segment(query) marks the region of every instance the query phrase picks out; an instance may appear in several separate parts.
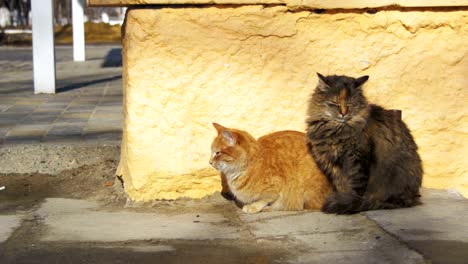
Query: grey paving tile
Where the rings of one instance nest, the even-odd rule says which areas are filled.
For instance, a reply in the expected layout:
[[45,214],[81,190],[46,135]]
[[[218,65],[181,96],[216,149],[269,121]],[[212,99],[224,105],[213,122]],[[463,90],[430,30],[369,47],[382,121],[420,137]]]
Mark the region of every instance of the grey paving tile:
[[122,134],[121,133],[111,132],[104,132],[98,133],[95,132],[91,133],[85,133],[83,134],[83,138],[85,142],[94,141],[113,142],[120,142],[122,138]]
[[22,216],[18,215],[0,215],[0,243],[4,242],[11,236],[15,229],[19,227],[21,223]]
[[99,100],[95,101],[83,100],[79,100],[78,99],[74,100],[69,106],[71,107],[72,106],[97,106],[99,104]]
[[70,142],[78,142],[82,141],[82,133],[83,127],[70,125],[66,126],[58,125],[59,126],[54,126],[54,128],[50,130],[48,134],[44,137],[42,141],[45,142],[63,143]]
[[4,138],[5,137],[9,130],[9,128],[0,128],[0,138]]
[[83,139],[81,135],[46,135],[41,141],[41,143],[78,143],[83,142]]
[[63,106],[46,106],[42,105],[40,106],[33,111],[36,112],[61,112],[65,110],[67,108]]
[[55,123],[53,124],[62,125],[80,125],[84,126],[88,123],[88,119],[86,118],[59,118],[53,122]]
[[35,124],[30,124],[26,125],[16,126],[9,131],[7,135],[7,137],[19,137],[23,136],[25,137],[32,136],[30,137],[43,136],[51,127],[51,125]]
[[7,96],[4,95],[0,96],[0,104],[14,105],[14,104],[17,100],[21,99],[20,97],[12,96]]
[[67,118],[74,119],[89,119],[90,115],[91,117],[91,112],[80,112],[70,113],[65,111],[61,116],[62,119],[69,119]]
[[31,113],[31,115],[37,114],[52,115],[59,115],[65,110],[62,108],[45,108],[39,107],[35,109],[34,112]]
[[42,108],[65,108],[71,103],[69,102],[53,102],[49,101],[41,105]]
[[114,100],[110,100],[108,101],[101,101],[98,106],[100,107],[103,106],[107,107],[108,106],[114,107],[118,106],[123,107],[123,102],[121,101]]
[[110,122],[108,123],[88,123],[84,130],[85,133],[91,133],[89,134],[96,133],[121,133],[123,127],[114,122]]
[[118,121],[123,119],[123,114],[116,113],[106,114],[98,113],[94,113],[90,119],[89,121],[92,122],[107,122]]
[[98,103],[96,102],[89,102],[79,101],[75,99],[74,101],[73,101],[69,104],[67,109],[70,108],[83,108],[87,107],[88,108],[92,108],[96,107]]
[[11,107],[12,107],[12,105],[0,104],[0,113],[5,111]]
[[30,106],[18,105],[14,105],[5,111],[5,112],[10,113],[28,113],[34,111],[34,108],[35,110],[37,106]]
[[52,136],[62,136],[66,135],[75,136],[80,136],[82,133],[84,127],[83,126],[73,125],[55,125],[48,131],[47,136],[47,137]]
[[35,115],[31,114],[26,117],[27,118],[22,119],[20,123],[23,124],[50,124],[56,120],[58,116],[59,115]]
[[42,138],[50,127],[42,125],[24,125],[22,126],[16,126],[10,130],[4,138],[6,143],[39,143]]
[[73,100],[78,95],[73,94],[69,94],[59,93],[50,98],[49,99],[50,102],[67,102]]
[[71,105],[66,109],[65,113],[91,113],[94,111],[95,107],[95,105]]
[[4,138],[2,143],[7,144],[40,144],[42,139],[42,137],[40,136],[8,136]]
[[22,99],[15,102],[15,105],[22,106],[37,106],[42,104],[46,102],[46,100],[36,100],[29,98],[25,98],[27,99]]
[[[98,142],[120,140],[123,122],[122,93],[122,79],[118,77],[121,69],[111,72],[96,72],[88,65],[70,62],[58,65],[58,87],[64,87],[68,89],[57,89],[58,94],[34,94],[33,88],[32,75],[30,79],[18,81],[0,81],[0,137],[0,141],[16,143],[46,141],[80,141],[82,133],[87,131],[89,140]],[[31,64],[27,69],[20,67],[12,67],[14,73],[23,76],[25,70],[31,71]],[[41,129],[40,126],[49,126],[47,130]]]
[[88,95],[99,96],[103,96],[104,94],[104,89],[87,88],[83,88],[81,92],[84,94]]
[[4,112],[0,113],[0,127],[11,126],[15,125],[16,124],[26,117],[28,113],[27,113]]
[[123,106],[121,105],[116,105],[118,104],[112,105],[101,105],[101,104],[96,107],[96,111],[99,113],[99,112],[106,113],[122,113],[123,111]]
[[114,122],[109,122],[105,123],[88,123],[86,127],[85,126],[85,131],[90,132],[121,132],[123,129],[123,122],[118,122],[120,123]]

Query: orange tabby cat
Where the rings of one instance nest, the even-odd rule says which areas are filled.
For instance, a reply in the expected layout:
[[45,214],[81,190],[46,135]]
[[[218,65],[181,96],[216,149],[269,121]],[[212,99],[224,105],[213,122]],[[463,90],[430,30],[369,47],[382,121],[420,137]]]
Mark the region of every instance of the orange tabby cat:
[[220,172],[223,180],[223,195],[230,191],[238,201],[243,204],[243,211],[247,213],[257,213],[263,210],[290,210],[317,209],[321,208],[327,195],[332,191],[331,186],[326,178],[318,168],[308,152],[306,145],[306,134],[295,131],[281,131],[266,135],[256,140],[247,132],[235,129],[226,128],[218,124],[213,123],[218,133],[211,146],[212,155],[209,163]]

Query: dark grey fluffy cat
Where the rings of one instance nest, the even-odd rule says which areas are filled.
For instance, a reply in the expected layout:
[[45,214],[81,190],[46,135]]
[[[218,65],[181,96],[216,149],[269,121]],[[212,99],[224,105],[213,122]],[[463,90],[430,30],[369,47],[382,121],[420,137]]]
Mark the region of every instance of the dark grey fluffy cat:
[[311,154],[320,168],[326,175],[334,187],[334,191],[327,199],[321,210],[326,213],[349,214],[367,210],[388,209],[407,207],[419,204],[419,189],[421,185],[423,171],[421,161],[417,151],[417,147],[411,134],[406,125],[390,111],[386,110],[379,106],[368,103],[362,92],[362,86],[368,80],[368,76],[364,76],[357,79],[345,76],[323,76],[319,74],[319,83],[312,96],[308,111],[307,126],[308,147]]

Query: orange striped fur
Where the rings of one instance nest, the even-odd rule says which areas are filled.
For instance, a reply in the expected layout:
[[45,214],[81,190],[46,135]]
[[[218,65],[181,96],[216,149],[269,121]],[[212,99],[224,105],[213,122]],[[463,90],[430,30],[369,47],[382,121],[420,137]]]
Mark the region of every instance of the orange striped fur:
[[231,192],[239,203],[243,203],[243,211],[247,213],[256,213],[264,210],[290,210],[319,209],[324,202],[325,198],[331,191],[331,186],[326,178],[317,167],[315,162],[309,154],[306,145],[306,137],[304,133],[293,131],[281,131],[266,135],[257,140],[248,133],[237,129],[230,129],[214,123],[216,129],[218,133],[211,146],[212,153],[210,164],[221,172],[221,176],[223,180],[223,193]]

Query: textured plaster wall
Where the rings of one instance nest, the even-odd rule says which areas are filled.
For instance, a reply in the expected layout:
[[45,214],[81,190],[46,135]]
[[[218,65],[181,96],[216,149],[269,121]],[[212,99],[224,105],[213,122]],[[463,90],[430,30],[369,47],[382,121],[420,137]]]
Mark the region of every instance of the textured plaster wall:
[[130,6],[139,5],[172,4],[238,4],[282,4],[291,7],[297,7],[320,8],[329,9],[344,8],[348,9],[365,8],[371,8],[392,6],[411,7],[430,7],[453,6],[468,6],[468,0],[377,0],[345,0],[347,1],[339,0],[87,0],[87,4],[91,6]]
[[211,125],[213,121],[229,126],[246,129],[256,136],[283,129],[305,130],[305,113],[309,96],[317,82],[315,71],[324,74],[371,75],[365,89],[369,100],[389,108],[400,109],[419,146],[425,169],[424,187],[455,188],[468,197],[467,165],[468,161],[468,107],[468,11],[438,11],[434,9],[414,11],[383,10],[374,14],[350,11],[319,14],[307,11],[294,12],[283,6],[270,7],[258,6],[221,6],[182,8],[135,9],[128,11],[123,40],[124,50],[125,123],[121,162],[119,171],[124,177],[128,194],[135,200],[172,199],[184,196],[201,197],[220,189],[219,176],[209,165],[210,144],[215,132]]

